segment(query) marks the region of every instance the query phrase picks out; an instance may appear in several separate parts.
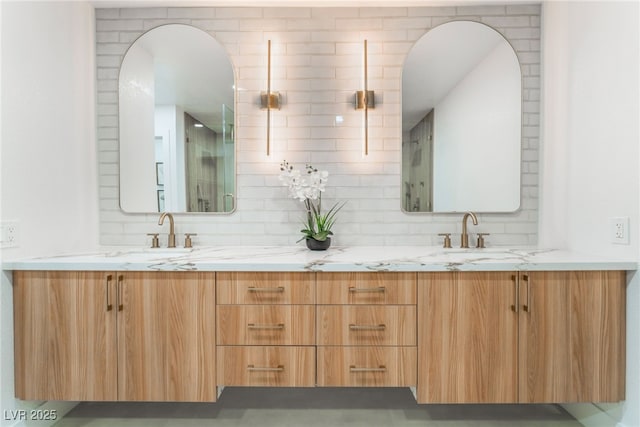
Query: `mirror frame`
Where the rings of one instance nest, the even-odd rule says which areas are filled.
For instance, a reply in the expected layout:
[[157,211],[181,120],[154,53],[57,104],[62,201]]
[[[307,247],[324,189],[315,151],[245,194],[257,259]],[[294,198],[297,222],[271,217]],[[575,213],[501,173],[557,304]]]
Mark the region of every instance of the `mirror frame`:
[[407,58],[417,43],[425,37],[433,30],[443,25],[461,22],[467,22],[481,25],[486,27],[498,34],[508,45],[511,49],[517,60],[520,84],[520,114],[519,139],[518,143],[519,149],[518,204],[514,210],[507,211],[485,210],[473,212],[483,214],[515,214],[522,210],[523,206],[523,169],[524,163],[523,152],[524,146],[525,106],[524,77],[523,66],[517,51],[509,39],[502,33],[495,28],[483,22],[470,19],[454,19],[439,24],[430,28],[423,34],[416,38],[411,47],[408,51],[403,62],[400,80],[400,169],[399,179],[400,199],[400,209],[403,214],[412,215],[448,215],[466,212],[468,210],[450,211],[411,211],[405,210],[402,196],[404,183],[403,178],[403,136],[404,132],[403,127],[403,111],[402,107],[403,87],[403,78],[404,68]]
[[118,208],[123,214],[130,215],[139,215],[160,214],[162,211],[156,212],[128,211],[123,209],[121,195],[122,175],[121,171],[122,167],[121,156],[122,137],[121,130],[121,114],[120,83],[122,66],[127,55],[136,42],[142,37],[150,32],[159,28],[171,26],[180,26],[189,27],[200,31],[213,39],[221,48],[225,53],[233,74],[233,106],[234,110],[233,127],[233,145],[234,143],[233,152],[234,157],[233,162],[233,174],[234,178],[233,189],[233,205],[231,210],[227,211],[205,212],[177,211],[171,211],[173,215],[222,216],[228,216],[235,213],[237,209],[237,198],[238,182],[237,178],[238,166],[237,130],[238,116],[237,112],[238,100],[238,90],[237,86],[238,76],[238,71],[226,46],[204,29],[192,24],[168,22],[157,25],[151,28],[146,29],[131,41],[122,56],[118,68],[118,72],[117,85],[118,83],[116,106],[117,104],[117,127],[118,183]]

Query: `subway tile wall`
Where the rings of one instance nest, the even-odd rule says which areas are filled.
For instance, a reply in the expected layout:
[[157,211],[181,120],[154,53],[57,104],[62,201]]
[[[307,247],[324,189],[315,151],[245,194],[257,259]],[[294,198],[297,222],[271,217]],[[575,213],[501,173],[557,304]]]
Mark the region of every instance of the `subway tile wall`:
[[[540,63],[540,5],[457,6],[453,7],[291,8],[114,8],[96,10],[97,104],[100,217],[100,244],[146,246],[150,241],[146,233],[161,232],[161,243],[166,244],[166,227],[157,226],[158,214],[130,214],[120,211],[118,196],[118,73],[123,56],[136,38],[151,28],[168,23],[190,24],[206,31],[226,48],[234,68],[238,88],[236,110],[237,187],[235,212],[229,215],[176,214],[176,233],[195,232],[194,245],[294,245],[299,238],[303,212],[301,203],[290,198],[278,179],[280,161],[285,160],[303,169],[307,162],[331,173],[323,202],[327,206],[338,201],[347,201],[334,228],[334,245],[439,245],[438,233],[451,232],[456,245],[461,228],[461,214],[408,214],[401,211],[401,79],[404,60],[414,43],[433,27],[452,20],[470,20],[488,24],[504,35],[517,52],[523,74],[522,178],[521,208],[515,213],[479,214],[479,225],[470,227],[471,233],[488,231],[487,246],[535,245],[537,241],[538,196]],[[369,88],[376,91],[376,109],[369,112],[369,156],[363,156],[363,113],[352,108],[353,93],[363,88],[363,40],[368,39]],[[272,40],[272,88],[283,95],[283,109],[273,112],[272,155],[266,156],[266,112],[259,107],[259,95],[267,86],[267,40]],[[342,124],[336,121],[336,116],[343,116]]]

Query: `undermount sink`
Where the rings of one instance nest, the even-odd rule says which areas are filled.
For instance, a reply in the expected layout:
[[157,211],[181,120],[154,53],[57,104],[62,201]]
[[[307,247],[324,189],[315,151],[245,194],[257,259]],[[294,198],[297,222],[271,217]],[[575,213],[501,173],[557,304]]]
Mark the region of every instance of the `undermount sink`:
[[143,251],[143,253],[154,255],[166,255],[185,254],[193,252],[193,248],[150,248]]
[[520,258],[526,254],[522,251],[514,249],[500,248],[453,248],[451,249],[445,249],[440,253],[447,257],[453,257],[468,260],[490,259],[494,259],[498,260],[507,259]]
[[127,249],[115,252],[111,252],[106,255],[109,257],[118,257],[123,256],[127,257],[148,258],[164,257],[183,256],[192,253],[195,249],[182,247],[172,248],[168,248],[151,248],[131,249]]

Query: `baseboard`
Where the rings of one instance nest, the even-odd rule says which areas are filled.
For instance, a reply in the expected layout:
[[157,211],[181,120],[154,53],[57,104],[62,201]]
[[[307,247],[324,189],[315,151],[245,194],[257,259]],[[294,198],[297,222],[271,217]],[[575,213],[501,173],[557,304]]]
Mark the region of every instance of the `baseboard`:
[[58,401],[48,401],[35,408],[20,410],[22,412],[15,412],[15,416],[18,420],[10,427],[50,427],[54,425],[76,406],[77,406],[79,402]]
[[626,427],[620,423],[610,415],[594,404],[581,403],[579,404],[565,404],[561,405],[564,409],[585,427]]

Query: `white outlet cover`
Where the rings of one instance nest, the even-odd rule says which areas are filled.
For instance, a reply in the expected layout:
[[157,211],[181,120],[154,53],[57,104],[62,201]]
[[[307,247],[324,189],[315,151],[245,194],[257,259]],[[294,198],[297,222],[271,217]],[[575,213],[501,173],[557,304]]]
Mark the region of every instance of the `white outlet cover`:
[[629,228],[630,226],[630,221],[629,217],[611,217],[610,220],[610,234],[611,242],[615,244],[630,244],[629,240],[630,232]]
[[19,233],[20,233],[18,221],[3,221],[0,225],[0,247],[5,248],[14,248],[19,246]]

